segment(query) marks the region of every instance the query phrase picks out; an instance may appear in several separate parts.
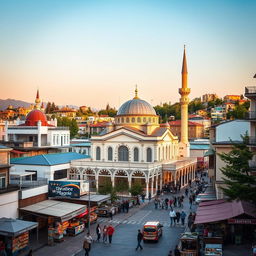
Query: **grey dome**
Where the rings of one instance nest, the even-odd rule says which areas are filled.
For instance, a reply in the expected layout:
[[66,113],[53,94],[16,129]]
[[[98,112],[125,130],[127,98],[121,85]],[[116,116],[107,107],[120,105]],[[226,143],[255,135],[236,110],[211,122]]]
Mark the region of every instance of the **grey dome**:
[[122,104],[117,113],[117,115],[156,115],[156,113],[153,107],[147,102],[138,98],[134,98],[134,99],[128,101],[123,104]]

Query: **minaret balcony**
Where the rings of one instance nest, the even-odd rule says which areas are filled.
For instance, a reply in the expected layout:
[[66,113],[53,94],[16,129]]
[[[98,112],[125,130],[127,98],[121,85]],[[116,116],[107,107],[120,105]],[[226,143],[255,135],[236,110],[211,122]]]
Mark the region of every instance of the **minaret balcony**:
[[250,99],[256,99],[256,86],[247,86],[249,87],[245,87],[245,97],[249,98]]
[[182,95],[186,95],[190,94],[191,89],[189,88],[179,88],[179,94]]

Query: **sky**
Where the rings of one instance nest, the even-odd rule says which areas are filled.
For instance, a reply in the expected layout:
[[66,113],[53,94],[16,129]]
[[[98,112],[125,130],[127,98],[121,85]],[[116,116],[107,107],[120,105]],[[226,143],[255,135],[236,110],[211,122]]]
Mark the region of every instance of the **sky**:
[[50,101],[60,105],[84,105],[103,109],[107,103],[117,108],[123,103],[134,96],[135,85],[138,85],[139,97],[154,105],[166,102],[174,103],[179,100],[178,88],[181,87],[181,68],[184,43],[186,44],[189,86],[191,90],[190,99],[201,96],[206,93],[217,93],[220,97],[229,94],[243,94],[245,86],[256,85],[256,79],[252,78],[256,71],[256,20],[255,15],[256,1],[242,0],[192,0],[154,0],[40,0],[0,0],[0,99],[10,98],[33,102],[38,88],[40,92],[40,96],[45,102]]

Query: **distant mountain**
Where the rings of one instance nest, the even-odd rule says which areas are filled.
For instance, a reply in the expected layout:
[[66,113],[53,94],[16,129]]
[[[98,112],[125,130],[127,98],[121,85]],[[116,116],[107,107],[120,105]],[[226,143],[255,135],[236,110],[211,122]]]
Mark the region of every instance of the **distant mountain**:
[[5,110],[10,104],[11,106],[12,104],[13,108],[21,107],[25,107],[27,108],[32,104],[24,101],[12,99],[4,99],[6,100],[0,99],[0,110]]

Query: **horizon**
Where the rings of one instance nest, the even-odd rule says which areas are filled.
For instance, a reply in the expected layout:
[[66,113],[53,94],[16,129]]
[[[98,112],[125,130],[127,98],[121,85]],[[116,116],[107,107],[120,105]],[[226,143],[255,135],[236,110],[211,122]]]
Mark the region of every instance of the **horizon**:
[[53,102],[57,105],[90,106],[97,109],[105,108],[107,104],[118,109],[121,104],[134,97],[135,84],[138,84],[139,96],[154,106],[167,102],[173,104],[179,101],[178,90],[181,86],[181,72],[183,45],[186,44],[188,68],[188,85],[191,90],[190,100],[208,93],[215,93],[220,97],[230,94],[244,94],[244,87],[255,84],[253,77],[255,73],[256,46],[256,37],[253,33],[256,23],[254,13],[256,1],[206,1],[198,0],[192,3],[188,1],[125,1],[121,2],[112,0],[106,1],[52,1],[36,2],[27,0],[23,1],[2,2],[0,10],[0,30],[2,37],[0,44],[0,70],[1,98],[10,98],[34,103],[36,89],[40,89],[40,99],[45,102]]

